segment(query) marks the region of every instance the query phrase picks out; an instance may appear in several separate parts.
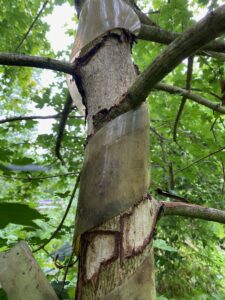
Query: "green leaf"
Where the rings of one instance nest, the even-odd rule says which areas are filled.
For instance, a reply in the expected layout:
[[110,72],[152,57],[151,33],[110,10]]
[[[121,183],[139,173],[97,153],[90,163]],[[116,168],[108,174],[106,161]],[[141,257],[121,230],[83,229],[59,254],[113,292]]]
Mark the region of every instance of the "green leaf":
[[7,294],[6,294],[4,290],[0,288],[0,300],[8,300]]
[[28,205],[16,203],[0,203],[0,229],[2,229],[11,223],[36,228],[41,228],[33,221],[39,219],[46,220],[46,217],[34,209],[29,207]]
[[179,251],[175,248],[168,245],[165,240],[160,239],[156,239],[154,242],[154,247],[159,249],[171,252],[176,252]]
[[71,191],[67,191],[63,193],[55,193],[55,195],[56,195],[60,198],[64,198],[68,197],[71,193]]

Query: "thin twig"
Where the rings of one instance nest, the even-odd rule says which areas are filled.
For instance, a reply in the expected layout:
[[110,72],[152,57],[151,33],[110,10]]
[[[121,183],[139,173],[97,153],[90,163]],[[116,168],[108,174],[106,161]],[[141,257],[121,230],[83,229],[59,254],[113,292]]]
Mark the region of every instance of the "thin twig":
[[223,182],[221,190],[221,194],[223,195],[225,190],[225,165],[223,160],[221,160],[222,170],[223,178]]
[[59,177],[63,177],[68,176],[77,175],[80,173],[74,172],[70,172],[68,173],[61,174],[55,175],[46,176],[40,177],[31,177],[27,178],[11,176],[7,175],[0,175],[0,178],[6,178],[14,180],[30,181],[35,180],[42,180],[54,178]]
[[[174,124],[173,133],[173,139],[176,143],[177,139],[177,130],[179,122],[180,119],[186,102],[187,98],[184,94],[183,96],[178,110]],[[193,70],[194,56],[190,56],[188,59],[187,73],[186,84],[185,88],[186,90],[190,90],[192,77]]]
[[169,140],[160,134],[154,127],[150,126],[150,130],[160,139],[162,140],[169,141]]
[[212,133],[213,137],[216,143],[217,141],[217,139],[214,128],[218,119],[218,117],[216,118],[215,119],[212,124],[210,130]]
[[61,116],[61,118],[58,130],[56,142],[55,147],[55,151],[56,157],[60,160],[63,165],[65,165],[65,163],[62,156],[60,152],[61,145],[63,137],[66,124],[68,116],[71,111],[72,105],[73,100],[69,93],[68,93]]
[[59,118],[61,114],[59,112],[58,114],[45,116],[19,116],[7,118],[0,120],[0,124],[12,122],[16,121],[33,120],[40,119],[44,119]]
[[162,189],[158,188],[156,190],[157,194],[168,198],[173,199],[178,202],[178,201],[180,202],[189,203],[189,202],[186,198],[173,194],[171,194],[171,193],[167,191],[163,191]]
[[225,125],[222,118],[220,117],[219,119],[221,124],[225,130]]
[[67,207],[62,219],[60,223],[56,229],[48,239],[43,244],[33,251],[33,253],[34,253],[44,248],[57,234],[61,229],[67,216],[71,206],[77,189],[80,181],[80,172],[78,176],[76,179],[75,185],[73,190]]
[[64,286],[65,286],[66,279],[69,269],[70,268],[75,264],[78,262],[78,258],[76,259],[74,263],[72,263],[73,255],[74,257],[74,253],[72,250],[72,252],[69,259],[68,263],[66,267],[65,272],[63,277],[61,291],[59,293],[60,297],[61,296],[64,290]]
[[27,31],[18,45],[15,49],[15,52],[17,52],[27,38],[29,34],[32,30],[35,24],[40,16],[44,10],[49,1],[50,0],[46,0],[43,4],[41,8],[33,21]]
[[225,114],[225,108],[219,104],[217,103],[215,103],[197,94],[190,93],[190,92],[184,89],[174,86],[163,83],[158,83],[155,87],[155,88],[153,89],[167,92],[171,94],[177,94],[185,96],[189,99],[195,102],[211,109],[214,111],[221,112],[219,113]]
[[205,90],[203,90],[199,88],[192,88],[191,86],[190,90],[192,91],[196,91],[209,94],[210,95],[216,98],[221,101],[222,97],[213,92]]
[[[222,196],[224,194],[225,182],[225,167],[223,159],[222,158],[220,159],[222,171],[223,184],[222,185],[221,192]],[[213,137],[216,143],[217,141],[216,132],[214,128],[216,124],[216,123],[219,118],[217,118],[219,117],[215,118],[214,122],[213,122],[210,130],[212,131]]]
[[[11,117],[0,120],[0,124],[9,123],[9,122],[22,121],[30,120],[47,119],[56,119],[61,117],[62,113],[59,113],[54,115],[40,116],[19,116]],[[83,119],[83,116],[69,116],[69,118]]]
[[205,156],[200,158],[200,159],[194,161],[190,164],[184,168],[180,169],[179,169],[175,172],[180,172],[185,170],[194,165],[202,161],[207,158],[216,154],[224,150],[225,148],[225,146],[213,152],[208,154],[208,155]]
[[168,180],[168,185],[170,190],[174,190],[175,185],[174,178],[173,165],[172,161],[169,161],[168,164],[168,175],[169,173]]

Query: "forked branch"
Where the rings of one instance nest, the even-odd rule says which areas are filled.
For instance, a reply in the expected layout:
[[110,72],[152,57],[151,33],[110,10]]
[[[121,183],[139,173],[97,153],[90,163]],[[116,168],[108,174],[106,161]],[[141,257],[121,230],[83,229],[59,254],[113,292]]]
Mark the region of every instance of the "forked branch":
[[220,35],[225,31],[225,5],[222,5],[216,10],[210,13],[195,25],[185,32],[171,43],[163,53],[158,56],[145,70],[137,79],[128,91],[125,97],[126,100],[132,108],[138,105],[146,98],[157,82],[161,80],[175,68],[179,64],[186,58],[194,53],[194,52],[210,42]]
[[95,127],[98,128],[108,121],[123,113],[140,105],[146,98],[157,83],[161,80],[186,58],[190,56],[205,45],[220,35],[225,31],[225,5],[221,5],[217,10],[211,12],[199,22],[173,41],[145,70],[142,74],[138,76],[136,80],[126,93],[122,98],[119,105],[111,108],[107,115],[100,111],[95,120]]

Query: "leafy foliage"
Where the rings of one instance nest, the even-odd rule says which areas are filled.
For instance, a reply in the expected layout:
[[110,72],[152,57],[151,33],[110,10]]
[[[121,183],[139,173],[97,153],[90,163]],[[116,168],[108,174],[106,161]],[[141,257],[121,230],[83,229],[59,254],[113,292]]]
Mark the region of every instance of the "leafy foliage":
[[[26,239],[34,249],[43,244],[59,224],[73,188],[74,180],[81,168],[85,141],[85,123],[74,108],[67,123],[62,152],[67,165],[62,167],[55,157],[54,148],[58,125],[58,118],[51,122],[51,128],[43,132],[39,129],[40,124],[50,124],[32,120],[0,124],[0,181],[1,191],[0,214],[0,227],[5,227],[0,233],[0,249],[3,251],[21,239]],[[157,188],[170,191],[187,199],[193,203],[220,209],[224,209],[225,173],[225,151],[211,154],[225,146],[224,132],[225,128],[225,117],[187,99],[177,132],[177,142],[173,142],[173,126],[181,99],[179,95],[173,95],[154,90],[148,98],[151,118],[151,145],[152,183],[150,191],[156,198],[161,199],[155,192]],[[225,299],[225,267],[224,248],[225,230],[223,225],[201,221],[192,221],[177,217],[161,219],[158,225],[155,246],[158,291],[160,300],[171,299]],[[47,88],[40,82],[44,73],[26,68],[0,67],[0,109],[2,118],[33,114],[33,110],[43,111],[51,108],[56,113],[61,113],[66,96],[66,88],[64,75],[56,74],[53,81]],[[182,32],[194,23],[199,13],[210,11],[222,1],[193,0],[189,1],[179,0],[140,0],[139,4],[149,16],[163,28],[173,31]],[[35,17],[42,4],[40,0],[30,1],[20,0],[0,1],[1,8],[0,19],[0,51],[14,51]],[[76,208],[75,203],[62,229],[46,248],[35,255],[39,263],[57,291],[61,290],[64,270],[57,267],[55,261],[60,258],[60,265],[66,265],[69,260],[73,226],[74,212]],[[195,56],[191,89],[219,105],[219,99],[214,94],[220,96],[220,79],[225,77],[224,63],[217,59],[203,56]],[[42,17],[52,13],[53,7],[69,2],[65,0],[56,0],[54,4],[50,2],[20,49],[21,53],[54,57],[68,57],[69,51],[54,54],[46,37],[49,26]],[[133,50],[134,59],[142,71],[166,46],[141,41],[136,44]],[[186,60],[164,79],[166,83],[185,88],[187,63]],[[67,277],[64,299],[73,299],[75,281],[74,270]],[[173,172],[173,185],[171,178],[171,164]],[[48,215],[49,219],[43,218],[44,213]],[[0,299],[4,299],[2,295],[0,289]],[[38,167],[28,168],[29,165]],[[7,166],[21,166],[16,168]],[[26,226],[33,226],[29,230]]]

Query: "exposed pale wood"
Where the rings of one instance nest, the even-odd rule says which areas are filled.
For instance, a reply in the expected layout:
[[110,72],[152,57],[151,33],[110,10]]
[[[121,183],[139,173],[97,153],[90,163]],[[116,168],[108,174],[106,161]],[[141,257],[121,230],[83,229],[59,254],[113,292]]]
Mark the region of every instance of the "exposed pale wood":
[[[128,87],[133,83],[136,77],[135,69],[132,62],[130,52],[130,44],[122,42],[119,34],[113,38],[105,40],[104,47],[100,48],[92,58],[88,64],[86,64],[80,68],[79,72],[82,79],[82,85],[84,89],[85,97],[85,101],[87,105],[88,136],[94,133],[93,122],[93,117],[100,111],[104,109],[109,110],[114,104],[119,104],[118,99],[126,92]],[[105,67],[106,65],[108,69],[104,72],[102,71]],[[111,48],[111,51],[106,51],[109,47]]]

